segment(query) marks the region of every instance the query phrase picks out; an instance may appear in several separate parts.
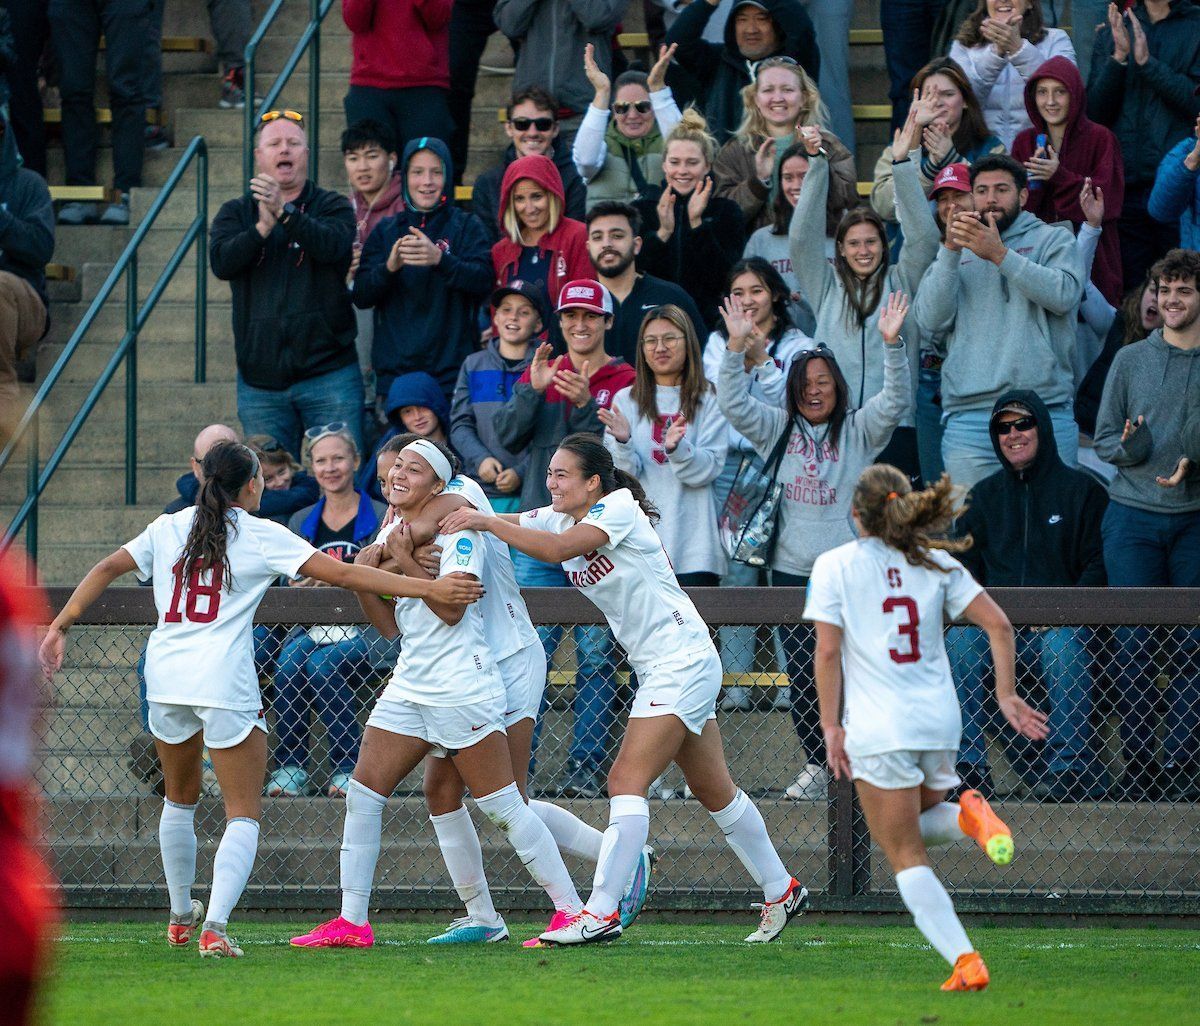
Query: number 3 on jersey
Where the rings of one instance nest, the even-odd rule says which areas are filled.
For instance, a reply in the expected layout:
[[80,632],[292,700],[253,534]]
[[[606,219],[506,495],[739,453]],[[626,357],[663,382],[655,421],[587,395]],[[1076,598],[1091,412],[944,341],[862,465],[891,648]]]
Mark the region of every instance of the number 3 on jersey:
[[[198,565],[194,566],[187,581],[185,610],[181,613],[180,604],[183,591],[183,559],[173,566],[174,587],[170,606],[164,617],[166,623],[179,623],[185,618],[192,623],[209,623],[215,620],[219,609],[221,594],[221,583],[225,577],[223,564],[218,565],[217,570],[210,574],[208,584],[202,579],[208,567]],[[200,598],[206,600],[203,610],[199,606]]]
[[898,626],[899,634],[908,641],[908,652],[895,648],[889,648],[888,654],[894,663],[905,664],[919,661],[921,657],[919,635],[919,613],[917,604],[912,598],[903,596],[890,596],[883,601],[882,609],[885,614],[895,611],[902,611],[906,620]]

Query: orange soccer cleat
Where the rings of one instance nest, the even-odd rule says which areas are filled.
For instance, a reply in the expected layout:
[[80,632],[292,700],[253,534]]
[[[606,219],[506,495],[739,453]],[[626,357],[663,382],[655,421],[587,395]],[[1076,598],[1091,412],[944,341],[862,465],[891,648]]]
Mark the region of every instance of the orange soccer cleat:
[[955,963],[952,974],[948,980],[942,984],[940,989],[945,992],[956,991],[982,991],[988,986],[990,979],[988,970],[979,953],[973,951],[959,956]]
[[965,834],[975,839],[994,863],[998,865],[1008,865],[1012,860],[1015,849],[1010,829],[994,812],[987,801],[978,790],[966,790],[959,797],[959,825]]

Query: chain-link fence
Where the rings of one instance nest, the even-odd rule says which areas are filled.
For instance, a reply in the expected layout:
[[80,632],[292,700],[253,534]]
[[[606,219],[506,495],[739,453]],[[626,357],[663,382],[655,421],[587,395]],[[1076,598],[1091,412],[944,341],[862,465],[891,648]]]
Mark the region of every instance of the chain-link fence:
[[[948,627],[945,640],[965,716],[959,775],[991,795],[1015,834],[1018,857],[998,870],[971,844],[937,851],[934,862],[962,908],[1001,911],[1200,913],[1200,791],[1195,777],[1200,713],[1200,593],[1187,591],[1045,590],[995,593],[1017,626],[1019,687],[1032,702],[1050,714],[1051,737],[1037,744],[1016,737],[995,710],[987,640],[970,627]],[[868,910],[899,907],[885,861],[873,851],[847,784],[830,786],[824,771],[812,676],[812,627],[800,622],[803,593],[795,589],[719,589],[693,593],[720,646],[726,677],[720,722],[733,778],[757,801],[787,867],[813,891],[815,908]],[[396,647],[364,629],[357,603],[347,592],[277,590],[264,601],[254,635],[273,752],[258,860],[244,906],[321,908],[335,905],[343,809],[336,790],[353,767],[364,721],[394,662]],[[109,592],[73,631],[46,740],[41,778],[47,797],[47,832],[68,905],[153,908],[165,900],[157,842],[161,782],[141,708],[139,663],[155,614],[147,589],[122,589]],[[532,795],[569,805],[579,817],[603,829],[607,816],[603,774],[617,749],[634,683],[593,607],[573,590],[530,590],[528,603],[553,659],[529,777]],[[743,906],[756,897],[751,880],[673,767],[651,792],[651,840],[660,855],[650,907],[707,910]],[[381,907],[413,909],[457,906],[427,817],[417,769],[389,801],[374,901]],[[476,816],[492,886],[504,907],[539,910],[546,902],[502,837],[482,816]],[[224,819],[215,779],[208,770],[196,829],[201,839],[200,879],[211,861]],[[578,885],[586,894],[593,867],[569,861]],[[67,592],[51,594],[57,609]]]

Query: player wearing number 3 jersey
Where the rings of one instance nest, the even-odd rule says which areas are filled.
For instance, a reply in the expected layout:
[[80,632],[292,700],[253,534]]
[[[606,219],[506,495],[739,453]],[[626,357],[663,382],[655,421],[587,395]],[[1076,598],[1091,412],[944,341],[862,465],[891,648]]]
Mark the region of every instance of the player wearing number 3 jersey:
[[[337,562],[276,523],[254,517],[265,485],[256,455],[244,445],[222,441],[205,455],[196,507],[159,517],[142,534],[97,564],[82,581],[50,627],[39,653],[48,674],[61,668],[67,631],[110,584],[128,571],[153,580],[159,620],[148,644],[145,670],[150,727],[164,772],[165,800],[159,824],[160,846],[171,906],[167,938],[171,946],[184,947],[201,924],[199,951],[202,956],[241,957],[242,951],[226,932],[227,921],[247,882],[257,850],[262,791],[267,759],[266,726],[252,657],[253,616],[267,589],[279,576],[303,576],[355,590],[437,600],[462,607],[482,595],[478,582],[459,580],[418,581],[373,568]],[[227,825],[216,855],[208,916],[190,894],[196,871],[195,811],[200,794],[202,746],[208,747],[224,800]]]
[[954,770],[961,731],[961,715],[943,641],[943,621],[961,617],[987,631],[994,659],[997,704],[1012,727],[1029,738],[1046,737],[1046,716],[1029,707],[1015,692],[1013,630],[1006,616],[958,561],[944,549],[961,552],[971,541],[933,541],[954,519],[955,495],[948,476],[926,491],[913,492],[906,476],[892,466],[877,464],[863,471],[852,498],[852,513],[861,538],[820,555],[813,565],[804,617],[816,625],[815,675],[829,767],[835,778],[852,777],[871,833],[891,863],[900,893],[923,935],[955,969],[942,990],[982,990],[988,983],[988,970],[969,942],[948,895],[929,866],[927,847],[973,837],[996,864],[1006,865],[1013,856],[1012,834],[977,791],[963,791],[957,805],[945,801],[947,790],[961,783]]

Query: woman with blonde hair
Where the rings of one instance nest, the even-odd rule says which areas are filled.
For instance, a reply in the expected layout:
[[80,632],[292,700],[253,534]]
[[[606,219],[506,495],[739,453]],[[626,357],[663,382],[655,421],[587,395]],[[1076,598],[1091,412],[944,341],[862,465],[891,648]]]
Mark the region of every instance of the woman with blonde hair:
[[831,176],[826,215],[830,235],[844,210],[857,204],[856,164],[853,154],[831,133],[822,127],[829,118],[815,82],[790,57],[772,57],[758,64],[752,80],[742,91],[745,114],[735,133],[719,151],[714,167],[718,195],[732,200],[741,208],[749,233],[770,223],[772,216],[772,202],[779,188],[777,175],[782,153],[799,138],[798,129],[803,126],[820,127],[823,144],[829,155]]

